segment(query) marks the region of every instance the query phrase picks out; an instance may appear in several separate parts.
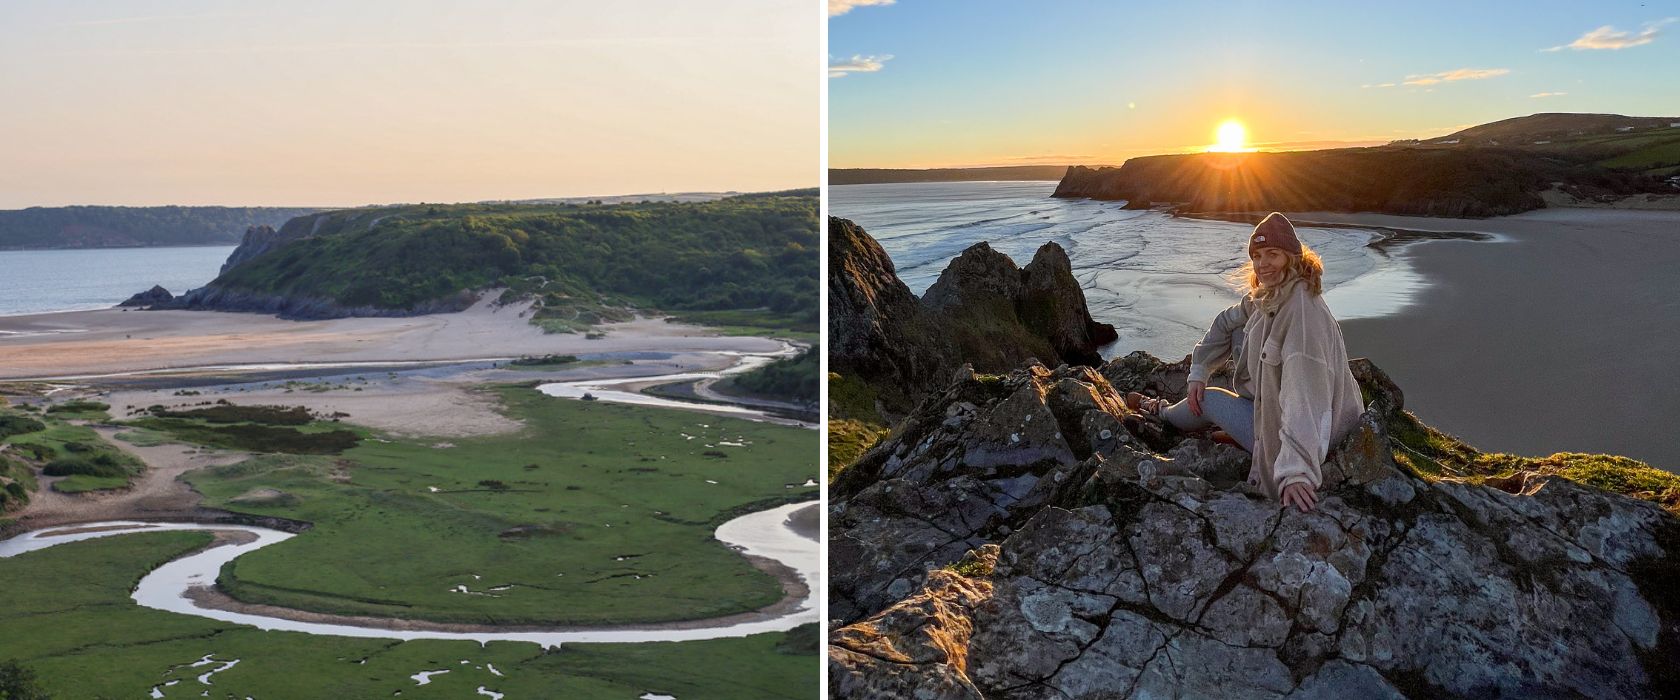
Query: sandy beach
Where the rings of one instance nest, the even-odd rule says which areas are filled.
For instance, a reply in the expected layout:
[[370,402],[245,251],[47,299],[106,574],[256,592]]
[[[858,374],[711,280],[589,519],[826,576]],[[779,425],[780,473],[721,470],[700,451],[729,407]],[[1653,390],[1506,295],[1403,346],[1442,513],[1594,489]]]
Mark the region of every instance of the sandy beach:
[[1427,281],[1410,305],[1388,316],[1342,321],[1350,355],[1370,357],[1404,389],[1406,405],[1428,423],[1462,437],[1480,449],[1540,456],[1560,451],[1612,453],[1632,457],[1671,471],[1680,471],[1680,441],[1673,437],[1680,414],[1680,396],[1671,377],[1680,331],[1680,212],[1573,209],[1545,209],[1512,216],[1476,220],[1310,212],[1288,214],[1299,223],[1349,224],[1431,232],[1479,232],[1497,237],[1491,241],[1431,240],[1407,243],[1390,252]]
[[670,352],[713,351],[769,352],[782,347],[775,341],[761,338],[720,336],[700,327],[647,318],[599,327],[607,337],[591,340],[580,334],[547,334],[527,322],[528,303],[497,307],[483,300],[465,312],[401,318],[351,318],[316,321],[290,321],[263,314],[192,311],[131,311],[114,309],[0,317],[0,380],[93,375],[177,368],[303,362],[402,362],[507,358],[528,355],[647,351]]

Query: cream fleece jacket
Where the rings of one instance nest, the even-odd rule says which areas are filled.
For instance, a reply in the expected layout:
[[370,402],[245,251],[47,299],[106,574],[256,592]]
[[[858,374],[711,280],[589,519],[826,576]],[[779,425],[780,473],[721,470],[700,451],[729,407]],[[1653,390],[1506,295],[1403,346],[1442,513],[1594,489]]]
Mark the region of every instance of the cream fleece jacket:
[[1321,466],[1330,447],[1356,425],[1363,410],[1359,388],[1349,369],[1345,344],[1338,324],[1320,295],[1313,295],[1297,278],[1278,294],[1262,304],[1248,296],[1221,313],[1192,354],[1191,380],[1205,381],[1210,372],[1231,355],[1231,332],[1240,322],[1246,339],[1236,359],[1232,390],[1255,401],[1254,443],[1250,479],[1276,499],[1287,484],[1305,483],[1316,489],[1322,485]]

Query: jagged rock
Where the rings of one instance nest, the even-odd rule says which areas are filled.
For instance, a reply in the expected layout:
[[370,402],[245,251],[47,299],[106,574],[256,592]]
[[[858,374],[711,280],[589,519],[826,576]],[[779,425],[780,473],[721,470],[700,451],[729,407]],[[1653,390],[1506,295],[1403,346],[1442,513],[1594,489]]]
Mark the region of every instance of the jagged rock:
[[903,414],[913,405],[912,395],[941,381],[950,368],[945,362],[952,352],[933,322],[925,317],[917,299],[896,275],[892,261],[876,241],[851,221],[832,217],[829,221],[829,369],[844,376],[855,377],[878,390],[886,413]]
[[1129,434],[1109,445],[1088,428],[1097,414],[1124,423],[1120,392],[1170,382],[1178,367],[1138,354],[1101,369],[1028,367],[999,378],[959,372],[831,488],[831,691],[835,697],[1034,698],[1648,697],[1666,691],[1680,667],[1680,602],[1672,591],[1680,523],[1657,505],[1546,476],[1527,478],[1518,493],[1448,480],[1426,480],[1395,463],[1386,430],[1403,401],[1392,381],[1363,359],[1351,364],[1371,402],[1360,423],[1331,450],[1319,506],[1309,514],[1283,508],[1245,485],[1246,453],[1192,436],[1159,453]]
[[965,362],[984,372],[1008,371],[1033,358],[1054,364],[1101,364],[1097,348],[1117,338],[1113,327],[1093,320],[1065,252],[1055,243],[1046,243],[1024,269],[983,242],[972,246],[952,262],[919,301],[896,276],[890,259],[875,240],[851,221],[830,217],[830,369],[844,377],[856,377],[877,392],[881,414],[894,418],[907,414],[921,395],[939,388],[950,371]]
[[148,307],[169,302],[175,297],[168,290],[159,285],[154,285],[151,289],[135,294],[117,306],[121,307]]
[[[274,250],[286,244],[307,236],[306,227],[289,222],[278,231],[268,225],[260,225],[248,227],[238,247],[232,252],[219,271],[219,275],[224,275],[238,265]],[[318,216],[307,216],[292,220],[318,220]]]

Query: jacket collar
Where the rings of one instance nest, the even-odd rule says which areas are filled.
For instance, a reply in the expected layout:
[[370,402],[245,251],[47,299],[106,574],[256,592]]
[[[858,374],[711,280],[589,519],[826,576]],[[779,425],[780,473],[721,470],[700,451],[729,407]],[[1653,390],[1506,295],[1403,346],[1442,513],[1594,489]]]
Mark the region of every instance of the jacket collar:
[[1293,275],[1286,280],[1278,291],[1260,301],[1260,309],[1265,312],[1273,312],[1280,308],[1294,293],[1296,288],[1302,281],[1301,277]]

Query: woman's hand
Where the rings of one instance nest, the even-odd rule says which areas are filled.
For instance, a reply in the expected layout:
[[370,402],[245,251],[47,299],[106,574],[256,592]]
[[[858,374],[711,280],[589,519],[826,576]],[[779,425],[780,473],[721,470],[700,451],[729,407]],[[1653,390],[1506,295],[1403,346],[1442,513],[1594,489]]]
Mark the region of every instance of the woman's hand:
[[1281,500],[1285,507],[1293,504],[1303,513],[1313,510],[1316,504],[1316,493],[1313,487],[1308,484],[1297,482],[1284,487],[1281,494]]
[[1198,417],[1202,416],[1202,403],[1203,395],[1206,384],[1200,381],[1191,381],[1188,386],[1188,394],[1189,406],[1193,414]]

